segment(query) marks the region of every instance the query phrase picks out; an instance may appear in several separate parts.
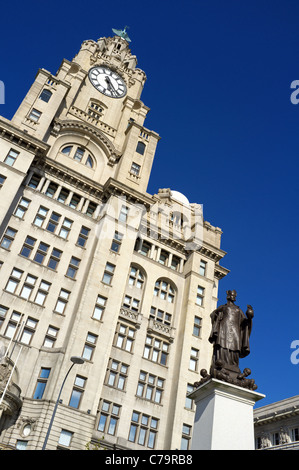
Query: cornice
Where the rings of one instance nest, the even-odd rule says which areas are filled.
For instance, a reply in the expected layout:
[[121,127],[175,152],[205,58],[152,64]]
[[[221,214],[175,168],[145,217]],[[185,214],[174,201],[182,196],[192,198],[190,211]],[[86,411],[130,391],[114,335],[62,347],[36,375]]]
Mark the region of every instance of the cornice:
[[49,145],[42,141],[21,130],[9,121],[2,117],[0,117],[0,135],[3,139],[7,140],[24,149],[37,155],[46,155],[50,147]]

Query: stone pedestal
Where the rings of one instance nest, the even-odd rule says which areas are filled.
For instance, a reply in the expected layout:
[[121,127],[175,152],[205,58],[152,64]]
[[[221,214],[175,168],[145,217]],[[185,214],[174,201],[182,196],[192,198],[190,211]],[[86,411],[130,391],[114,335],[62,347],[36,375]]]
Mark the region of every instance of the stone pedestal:
[[215,379],[210,379],[187,396],[195,400],[196,410],[191,450],[254,450],[254,436],[253,407],[256,402],[265,397],[265,395],[234,385]]

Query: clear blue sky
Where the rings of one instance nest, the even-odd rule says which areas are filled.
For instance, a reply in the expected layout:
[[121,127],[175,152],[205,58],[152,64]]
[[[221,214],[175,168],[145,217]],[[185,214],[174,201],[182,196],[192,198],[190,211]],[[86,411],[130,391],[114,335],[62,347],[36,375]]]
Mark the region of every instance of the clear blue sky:
[[237,303],[245,310],[248,303],[253,305],[255,314],[250,356],[241,361],[241,367],[251,367],[259,392],[267,394],[261,405],[299,394],[298,382],[299,366],[291,363],[291,341],[299,340],[298,271],[299,264],[298,235],[299,106],[291,103],[291,82],[299,79],[299,2],[295,0],[253,0],[246,2],[235,0],[194,0],[110,1],[84,2],[75,0],[51,1],[31,0],[24,2],[12,0],[1,5],[0,54],[0,78],[5,84],[6,103],[0,106],[0,114],[10,119],[31,85],[38,68],[44,68],[55,74],[63,58],[72,59],[84,40],[113,35],[111,28],[130,27],[131,49],[138,59],[138,66],[146,72],[148,79],[141,99],[151,109],[145,125],[161,135],[148,191],[153,194],[160,188],[169,187],[185,194],[190,201],[203,204],[205,220],[223,229],[222,248],[228,253],[221,263],[232,272],[220,283],[219,302],[226,303],[226,289],[236,289],[238,293]]

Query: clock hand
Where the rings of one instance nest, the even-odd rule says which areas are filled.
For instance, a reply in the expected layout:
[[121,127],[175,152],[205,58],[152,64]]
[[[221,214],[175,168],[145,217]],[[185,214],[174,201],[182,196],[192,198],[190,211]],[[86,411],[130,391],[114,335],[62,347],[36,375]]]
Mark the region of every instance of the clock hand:
[[109,89],[114,96],[116,95],[116,91],[109,77],[107,77],[106,75],[105,80],[107,84]]

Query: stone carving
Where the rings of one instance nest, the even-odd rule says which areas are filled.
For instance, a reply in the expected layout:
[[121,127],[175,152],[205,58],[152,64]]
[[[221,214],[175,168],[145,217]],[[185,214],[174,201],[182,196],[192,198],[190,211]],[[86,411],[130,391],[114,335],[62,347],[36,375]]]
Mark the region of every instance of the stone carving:
[[211,315],[212,328],[209,340],[213,345],[213,351],[212,362],[209,375],[205,369],[201,370],[202,379],[193,385],[197,387],[211,378],[215,378],[220,380],[252,390],[256,390],[257,386],[254,380],[246,378],[251,374],[250,368],[245,368],[242,373],[239,367],[239,359],[247,356],[250,352],[249,342],[252,326],[252,319],[254,315],[252,307],[248,304],[246,314],[246,316],[243,312],[235,303],[237,293],[233,290],[227,291],[227,303],[214,310]]

